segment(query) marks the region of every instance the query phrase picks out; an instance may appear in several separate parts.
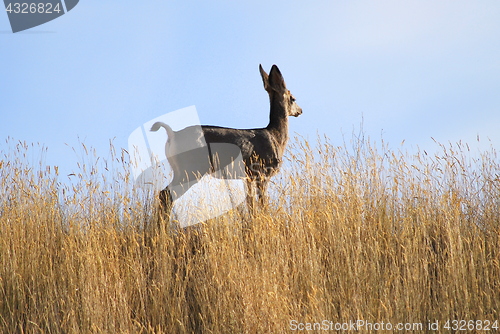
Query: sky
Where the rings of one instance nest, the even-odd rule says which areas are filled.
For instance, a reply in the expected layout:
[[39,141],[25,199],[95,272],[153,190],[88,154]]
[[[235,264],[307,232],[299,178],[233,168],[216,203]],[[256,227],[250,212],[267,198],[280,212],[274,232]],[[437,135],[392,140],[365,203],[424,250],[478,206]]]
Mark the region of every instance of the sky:
[[46,164],[58,166],[63,174],[76,170],[80,143],[96,149],[97,155],[108,156],[110,139],[116,149],[127,148],[128,136],[140,125],[163,114],[193,105],[197,108],[201,123],[238,128],[265,127],[269,117],[269,100],[258,71],[259,63],[268,71],[276,63],[303,111],[302,117],[290,119],[290,133],[315,141],[317,134],[326,134],[334,145],[342,145],[361,124],[367,136],[379,142],[381,138],[392,147],[398,148],[404,140],[406,149],[436,149],[433,139],[442,143],[461,141],[478,145],[500,147],[500,2],[496,0],[472,1],[453,0],[357,1],[121,1],[81,0],[74,9],[53,21],[13,35],[6,12],[0,16],[0,151],[5,151],[17,140],[43,144],[47,149]]

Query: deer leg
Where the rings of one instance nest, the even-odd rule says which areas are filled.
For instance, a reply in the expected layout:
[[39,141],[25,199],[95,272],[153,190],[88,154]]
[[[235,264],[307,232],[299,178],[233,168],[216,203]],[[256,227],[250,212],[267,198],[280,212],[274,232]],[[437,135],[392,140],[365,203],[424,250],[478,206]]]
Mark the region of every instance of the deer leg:
[[169,222],[170,220],[170,216],[173,206],[173,201],[171,193],[169,188],[168,187],[161,191],[160,190],[159,197],[160,213],[161,213],[165,221]]
[[257,193],[259,200],[259,204],[260,208],[263,208],[267,202],[267,197],[266,193],[267,185],[269,180],[266,178],[262,177],[257,180],[256,184],[257,188]]
[[253,182],[251,179],[247,179],[246,182],[246,196],[247,206],[250,213],[251,214],[253,215],[255,212],[254,213],[255,204],[254,206],[255,198],[254,191]]

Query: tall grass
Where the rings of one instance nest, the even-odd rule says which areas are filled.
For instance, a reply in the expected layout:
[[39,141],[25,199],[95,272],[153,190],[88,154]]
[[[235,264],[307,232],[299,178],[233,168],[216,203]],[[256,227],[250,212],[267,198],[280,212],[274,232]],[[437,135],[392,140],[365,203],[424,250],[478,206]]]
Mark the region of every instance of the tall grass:
[[[423,323],[423,331],[429,331],[427,323],[439,320],[441,328],[447,320],[496,320],[500,318],[500,165],[494,149],[475,156],[464,144],[440,145],[437,154],[422,151],[412,154],[375,145],[359,137],[353,148],[336,147],[323,138],[313,147],[305,140],[295,140],[288,153],[288,164],[271,185],[271,204],[251,218],[232,212],[182,233],[174,233],[159,221],[152,197],[140,196],[127,186],[126,157],[113,155],[106,161],[100,160],[85,148],[86,158],[68,184],[54,167],[50,168],[29,158],[34,148],[22,143],[0,156],[0,331],[6,333],[288,333],[298,324],[314,326],[324,320],[340,324],[363,320],[373,323]],[[368,327],[360,327],[358,332],[371,332]]]

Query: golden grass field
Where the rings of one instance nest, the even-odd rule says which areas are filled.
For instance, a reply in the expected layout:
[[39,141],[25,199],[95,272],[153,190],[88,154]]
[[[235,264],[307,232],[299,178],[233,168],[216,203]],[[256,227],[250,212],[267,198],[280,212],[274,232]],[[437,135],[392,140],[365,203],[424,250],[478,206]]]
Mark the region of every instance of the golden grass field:
[[[45,166],[34,146],[21,143],[13,144],[0,157],[0,333],[274,333],[329,332],[317,325],[334,327],[362,320],[377,324],[422,323],[424,327],[405,332],[451,332],[454,327],[444,328],[447,320],[475,321],[467,332],[494,332],[494,321],[500,319],[500,161],[493,149],[479,153],[471,152],[466,144],[436,145],[436,154],[423,151],[411,154],[402,149],[392,150],[359,137],[351,145],[336,146],[323,139],[310,146],[304,139],[294,139],[288,151],[286,165],[270,186],[270,205],[251,218],[232,211],[185,233],[174,233],[164,224],[159,223],[153,197],[139,196],[127,187],[126,152],[111,154],[108,160],[95,158],[91,150],[84,149],[78,172],[71,176],[58,175],[58,168]],[[429,330],[429,324],[438,321],[440,331]],[[357,329],[359,333],[377,332],[365,326]],[[482,331],[488,322],[491,330]]]

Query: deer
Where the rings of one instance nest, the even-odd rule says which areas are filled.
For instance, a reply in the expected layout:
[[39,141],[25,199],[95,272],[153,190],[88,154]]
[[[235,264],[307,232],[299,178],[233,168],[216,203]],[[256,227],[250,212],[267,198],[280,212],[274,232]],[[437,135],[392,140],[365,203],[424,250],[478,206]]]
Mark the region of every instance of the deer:
[[[165,213],[168,220],[175,200],[181,196],[204,175],[210,174],[218,178],[232,179],[241,178],[245,180],[246,190],[246,203],[250,213],[255,213],[255,201],[257,193],[259,206],[263,207],[267,200],[266,191],[270,178],[278,173],[289,137],[288,132],[288,116],[299,117],[302,113],[302,108],[298,106],[295,98],[287,88],[281,72],[277,66],[273,65],[268,75],[259,64],[259,70],[270,101],[270,113],[268,125],[264,128],[244,129],[239,129],[209,125],[191,126],[175,132],[169,125],[162,122],[157,122],[152,125],[151,131],[158,131],[161,127],[166,130],[168,138],[165,148],[166,157],[173,171],[173,179],[166,188],[160,191],[159,196],[161,211]],[[239,156],[244,166],[228,168],[234,164]],[[185,146],[185,142],[194,143],[188,150]]]

